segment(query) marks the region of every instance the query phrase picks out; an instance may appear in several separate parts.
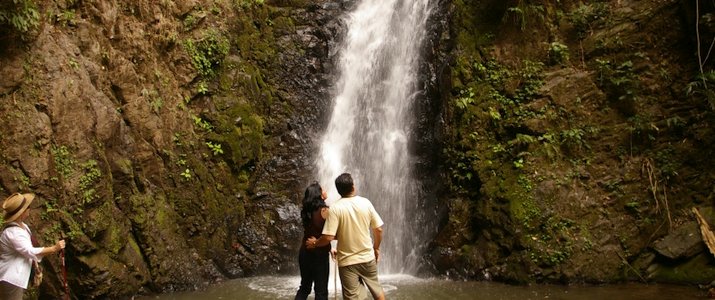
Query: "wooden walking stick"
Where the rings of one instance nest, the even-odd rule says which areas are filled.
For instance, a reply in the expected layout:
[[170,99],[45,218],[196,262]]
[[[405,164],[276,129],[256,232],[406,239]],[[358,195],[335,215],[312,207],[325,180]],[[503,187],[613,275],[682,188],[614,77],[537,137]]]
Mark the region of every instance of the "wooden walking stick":
[[336,262],[334,258],[333,260],[335,261],[334,268],[334,299],[337,300],[337,292],[338,294],[337,285],[337,270],[338,272],[337,260]]
[[61,249],[59,253],[60,253],[61,264],[62,272],[62,279],[63,287],[65,291],[65,297],[63,297],[67,300],[70,300],[70,294],[68,285],[67,280],[67,274],[65,260],[65,250]]
[[331,252],[331,257],[334,263],[334,270],[333,274],[334,284],[334,300],[337,300],[338,295],[336,294],[338,293],[337,286],[337,278],[338,266],[335,254],[332,253],[332,249]]

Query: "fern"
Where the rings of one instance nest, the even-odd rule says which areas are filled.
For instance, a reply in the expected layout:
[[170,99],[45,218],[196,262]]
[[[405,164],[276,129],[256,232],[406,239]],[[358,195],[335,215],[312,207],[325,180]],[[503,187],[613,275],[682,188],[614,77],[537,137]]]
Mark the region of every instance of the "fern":
[[0,4],[0,24],[6,24],[11,26],[21,33],[26,33],[35,28],[36,28],[39,23],[39,14],[35,2],[31,0],[12,0],[12,2],[8,1],[4,4]]

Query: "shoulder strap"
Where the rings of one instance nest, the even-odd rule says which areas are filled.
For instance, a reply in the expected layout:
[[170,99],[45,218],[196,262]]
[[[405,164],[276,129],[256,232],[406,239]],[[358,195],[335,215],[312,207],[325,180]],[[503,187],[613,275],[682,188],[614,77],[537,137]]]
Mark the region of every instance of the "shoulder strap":
[[13,227],[19,227],[19,225],[15,223],[8,223],[4,225],[3,224],[2,231],[3,231],[8,228]]

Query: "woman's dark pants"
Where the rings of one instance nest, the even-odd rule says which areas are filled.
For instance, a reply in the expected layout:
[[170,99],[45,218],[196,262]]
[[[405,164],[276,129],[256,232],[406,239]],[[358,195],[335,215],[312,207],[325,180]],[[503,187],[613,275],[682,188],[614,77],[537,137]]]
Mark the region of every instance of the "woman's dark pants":
[[301,278],[300,287],[295,297],[296,300],[302,300],[307,299],[308,295],[310,294],[312,285],[315,284],[315,300],[328,300],[329,261],[329,253],[323,252],[317,252],[309,251],[305,249],[301,249],[299,253],[299,263]]

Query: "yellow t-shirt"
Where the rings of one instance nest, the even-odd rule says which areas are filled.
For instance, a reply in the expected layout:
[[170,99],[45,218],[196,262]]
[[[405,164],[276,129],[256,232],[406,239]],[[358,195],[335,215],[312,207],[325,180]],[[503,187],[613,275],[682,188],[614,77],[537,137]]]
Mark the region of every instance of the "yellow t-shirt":
[[371,234],[371,229],[377,228],[382,226],[383,222],[379,215],[370,201],[363,197],[357,196],[341,198],[330,206],[328,217],[325,222],[322,234],[335,236],[338,240],[337,247],[337,252],[338,266],[342,267],[356,264],[369,262],[375,259]]

